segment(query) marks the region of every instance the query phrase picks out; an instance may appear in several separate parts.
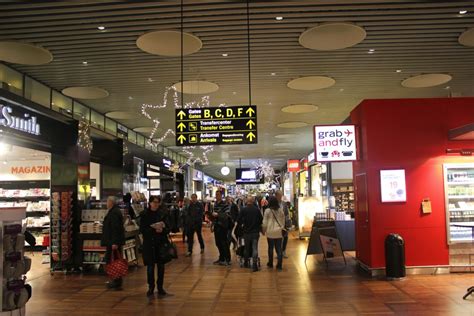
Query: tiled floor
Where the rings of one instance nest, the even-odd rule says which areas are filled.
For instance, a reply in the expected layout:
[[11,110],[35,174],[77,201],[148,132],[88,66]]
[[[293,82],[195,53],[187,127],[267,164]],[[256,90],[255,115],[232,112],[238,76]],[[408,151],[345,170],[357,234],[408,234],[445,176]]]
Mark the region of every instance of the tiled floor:
[[[356,272],[354,260],[349,259],[347,268],[339,261],[327,267],[323,264],[318,264],[314,256],[308,258],[307,265],[304,264],[307,242],[293,237],[289,243],[289,258],[284,263],[284,270],[280,272],[266,268],[266,239],[260,239],[260,252],[262,260],[262,270],[256,273],[240,268],[235,259],[231,268],[211,265],[217,256],[212,236],[206,231],[206,253],[200,256],[197,243],[196,252],[190,259],[181,255],[179,259],[169,264],[166,269],[165,288],[175,296],[160,299],[148,300],[145,295],[146,290],[145,269],[141,267],[127,275],[123,291],[111,291],[104,288],[105,276],[91,275],[50,275],[47,267],[35,259],[35,268],[28,276],[33,288],[33,297],[27,305],[27,315],[35,316],[44,315],[188,315],[192,316],[207,315],[259,315],[400,315],[474,315],[474,297],[463,302],[462,297],[467,287],[474,285],[474,274],[456,274],[432,276],[411,276],[403,281],[390,282],[368,278]],[[179,238],[175,238],[181,254],[185,249]]]

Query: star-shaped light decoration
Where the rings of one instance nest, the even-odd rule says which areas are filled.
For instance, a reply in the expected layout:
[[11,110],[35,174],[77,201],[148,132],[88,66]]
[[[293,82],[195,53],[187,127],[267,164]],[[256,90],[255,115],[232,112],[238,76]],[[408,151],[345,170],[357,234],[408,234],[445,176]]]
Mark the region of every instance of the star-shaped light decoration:
[[[158,117],[152,118],[151,114],[147,111],[150,109],[154,110],[166,108],[168,105],[169,94],[172,93],[172,97],[174,108],[194,108],[209,107],[210,103],[209,96],[203,96],[200,101],[194,101],[185,103],[182,107],[179,103],[178,93],[175,87],[171,86],[172,87],[166,87],[163,97],[162,103],[157,105],[143,104],[141,110],[143,115],[147,118],[153,121],[154,125],[147,142],[154,149],[170,135],[175,136],[175,132],[171,129],[166,130],[162,135],[157,136],[160,121]],[[183,147],[183,152],[188,156],[187,161],[188,164],[193,165],[200,162],[203,166],[209,164],[207,154],[214,149],[214,145],[207,145],[205,146],[189,146]],[[219,107],[223,107],[226,104],[219,104]],[[196,155],[196,151],[202,151]]]
[[272,184],[278,185],[279,183],[280,174],[275,173],[274,169],[268,161],[264,161],[261,159],[256,160],[258,161],[253,162],[253,166],[256,171],[257,176],[260,178],[264,178],[264,181],[267,188],[270,188]]

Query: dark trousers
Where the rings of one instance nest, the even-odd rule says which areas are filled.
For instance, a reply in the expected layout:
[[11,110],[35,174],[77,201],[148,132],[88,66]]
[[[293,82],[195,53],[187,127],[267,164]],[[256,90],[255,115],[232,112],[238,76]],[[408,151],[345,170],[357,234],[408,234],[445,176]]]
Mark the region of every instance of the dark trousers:
[[[106,252],[105,257],[104,259],[107,264],[111,263],[112,259],[112,246],[107,246],[106,248]],[[120,276],[120,278],[114,279],[112,280],[110,285],[113,287],[121,287],[123,282],[123,280]],[[121,248],[118,249],[120,256],[122,253]],[[121,258],[117,258],[115,259],[119,259]]]
[[214,229],[215,242],[217,247],[219,251],[219,261],[224,262],[230,262],[231,260],[230,247],[230,243],[228,237],[228,230],[222,228],[217,225],[216,225]]
[[252,257],[253,259],[253,265],[255,266],[257,265],[258,255],[258,247],[259,235],[260,235],[258,232],[256,233],[245,234],[244,237],[245,247],[244,258],[248,263],[249,258]]
[[282,238],[275,239],[267,238],[268,246],[268,260],[269,264],[273,264],[273,251],[275,248],[277,255],[278,261],[277,266],[280,267],[282,266]]
[[288,233],[286,233],[283,238],[282,247],[282,251],[285,252],[287,247],[288,239]]
[[188,246],[188,252],[192,253],[194,241],[194,234],[196,233],[197,235],[201,250],[205,249],[204,248],[204,243],[202,235],[202,226],[196,226],[192,227],[186,227],[187,236]]
[[158,263],[150,265],[147,265],[147,282],[150,289],[154,289],[155,287],[155,265],[157,266],[157,280],[156,284],[158,291],[164,291],[163,287],[164,281],[165,265],[163,264]]

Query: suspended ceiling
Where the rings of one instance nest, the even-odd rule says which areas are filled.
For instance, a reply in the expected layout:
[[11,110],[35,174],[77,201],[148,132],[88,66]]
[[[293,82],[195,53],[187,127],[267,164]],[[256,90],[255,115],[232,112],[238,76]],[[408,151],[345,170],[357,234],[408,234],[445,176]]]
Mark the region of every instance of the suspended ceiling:
[[[474,25],[474,1],[430,1],[394,0],[389,2],[364,0],[354,1],[335,0],[298,2],[252,1],[250,11],[252,102],[258,106],[259,145],[235,146],[217,146],[209,155],[210,165],[202,168],[214,177],[223,178],[219,171],[225,161],[232,169],[242,157],[244,166],[259,158],[271,161],[273,166],[280,167],[290,158],[302,158],[312,150],[312,125],[317,124],[338,124],[348,117],[351,110],[362,100],[368,98],[404,98],[462,96],[474,96],[474,48],[463,46],[458,42],[459,35]],[[113,111],[136,113],[118,121],[131,128],[150,127],[154,124],[140,114],[141,103],[161,104],[165,87],[181,81],[180,58],[151,55],[137,48],[136,43],[139,36],[153,30],[180,30],[180,7],[178,1],[157,2],[99,1],[53,2],[44,1],[40,3],[13,3],[0,5],[0,40],[24,41],[45,47],[53,54],[53,62],[43,65],[11,65],[17,69],[58,90],[74,86],[95,86],[107,90],[111,95],[99,100],[83,101],[101,113]],[[184,30],[202,40],[202,47],[198,52],[184,57],[184,80],[206,80],[217,84],[220,90],[209,94],[211,107],[223,103],[230,105],[248,104],[248,79],[246,2],[237,1],[184,1]],[[366,38],[355,46],[333,51],[311,50],[300,45],[299,38],[304,31],[326,22],[352,22],[366,30]],[[445,84],[429,88],[405,88],[400,83],[409,77],[427,73],[450,74],[453,79]],[[335,84],[327,89],[303,91],[288,88],[288,82],[303,76],[325,76],[335,79]],[[153,112],[161,121],[161,133],[174,126],[174,103],[169,99],[170,106]],[[314,104],[318,110],[308,113],[286,113],[280,109],[292,104]],[[286,122],[304,122],[307,126],[293,129],[282,128]],[[199,101],[202,96],[185,94],[184,102]],[[174,147],[174,137],[163,143]],[[294,134],[292,138],[277,138],[282,134]],[[279,147],[273,144],[288,143]]]

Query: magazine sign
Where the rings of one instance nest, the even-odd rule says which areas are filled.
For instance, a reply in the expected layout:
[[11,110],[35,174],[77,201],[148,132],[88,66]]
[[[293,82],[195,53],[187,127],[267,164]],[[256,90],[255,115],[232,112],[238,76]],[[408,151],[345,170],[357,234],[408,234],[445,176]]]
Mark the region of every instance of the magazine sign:
[[355,125],[336,125],[332,126],[326,125],[314,126],[314,142],[316,161],[321,162],[331,162],[350,161],[357,160],[357,152],[355,128]]

